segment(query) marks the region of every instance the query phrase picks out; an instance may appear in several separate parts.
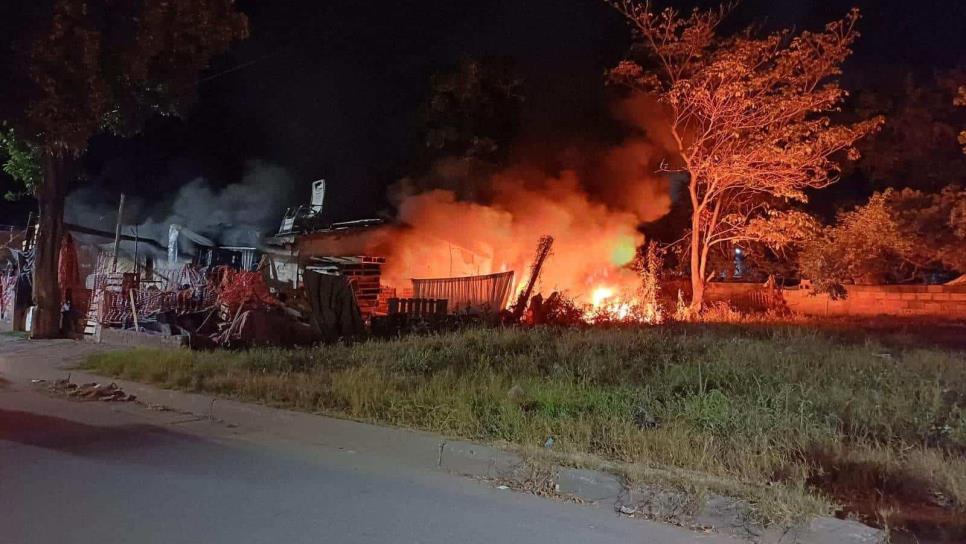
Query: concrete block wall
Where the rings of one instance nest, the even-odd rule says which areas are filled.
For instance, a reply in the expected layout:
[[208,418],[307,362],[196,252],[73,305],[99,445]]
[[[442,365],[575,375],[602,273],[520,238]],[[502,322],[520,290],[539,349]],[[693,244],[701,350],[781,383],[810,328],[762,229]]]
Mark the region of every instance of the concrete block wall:
[[807,315],[848,315],[865,316],[884,315],[907,316],[931,316],[961,319],[966,319],[966,285],[947,286],[943,285],[851,285],[846,287],[847,295],[845,299],[833,300],[826,295],[813,295],[809,290],[787,289],[783,291],[783,298],[790,309],[795,312]]
[[[882,315],[905,316],[931,316],[966,320],[966,285],[846,285],[846,298],[834,300],[825,294],[814,294],[811,290],[794,288],[780,290],[781,297],[790,310],[803,315],[824,316],[871,316]],[[725,301],[742,310],[757,309],[759,301],[767,301],[766,291],[761,284],[749,283],[710,283],[706,292],[708,301]]]

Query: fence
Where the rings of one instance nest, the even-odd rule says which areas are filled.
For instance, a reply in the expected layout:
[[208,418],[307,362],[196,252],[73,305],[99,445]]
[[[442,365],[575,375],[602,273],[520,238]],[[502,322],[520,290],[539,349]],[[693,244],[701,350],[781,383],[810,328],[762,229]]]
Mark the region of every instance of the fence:
[[421,279],[413,279],[413,299],[443,299],[448,301],[448,311],[453,312],[464,311],[468,309],[490,311],[499,311],[505,307],[508,299],[513,276],[513,271],[485,275],[451,278]]
[[163,270],[154,269],[151,273],[152,279],[147,279],[140,273],[134,272],[134,263],[126,260],[119,261],[115,272],[112,253],[104,251],[97,255],[94,272],[88,280],[90,286],[89,307],[86,311],[85,334],[94,334],[97,324],[121,326],[133,324],[135,318],[141,323],[156,320],[159,314],[169,312],[180,314],[198,312],[214,306],[217,293],[208,276],[208,270],[189,265],[181,265]]

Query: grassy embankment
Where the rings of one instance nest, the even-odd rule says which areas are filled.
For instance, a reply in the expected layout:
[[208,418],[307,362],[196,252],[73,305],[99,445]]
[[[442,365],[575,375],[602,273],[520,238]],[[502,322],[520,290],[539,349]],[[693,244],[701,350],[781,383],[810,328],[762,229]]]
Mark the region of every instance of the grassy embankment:
[[657,480],[697,491],[712,490],[749,498],[762,516],[777,521],[825,511],[835,501],[824,492],[869,492],[927,503],[945,501],[944,510],[964,511],[966,486],[966,362],[961,352],[913,348],[887,348],[874,343],[845,343],[824,333],[802,328],[773,328],[753,331],[696,326],[623,330],[471,330],[457,333],[300,350],[261,349],[244,352],[206,352],[143,350],[94,354],[86,367],[104,374],[186,390],[204,392],[355,419],[424,429],[471,439],[502,441],[539,451],[552,435],[551,455],[583,463],[616,462],[630,479]]

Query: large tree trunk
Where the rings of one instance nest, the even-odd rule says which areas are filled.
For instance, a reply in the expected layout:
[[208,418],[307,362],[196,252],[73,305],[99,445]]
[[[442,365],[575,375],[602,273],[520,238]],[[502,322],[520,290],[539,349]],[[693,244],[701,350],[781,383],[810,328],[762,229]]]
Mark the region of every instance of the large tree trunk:
[[704,252],[701,242],[700,221],[695,213],[692,222],[690,256],[690,269],[692,292],[690,309],[692,313],[700,312],[703,306],[704,293],[705,287],[705,278],[702,263]]
[[38,230],[33,273],[33,284],[34,300],[36,307],[33,319],[31,338],[55,338],[60,336],[61,296],[58,280],[59,251],[63,235],[63,214],[68,182],[69,159],[60,154],[45,153],[42,159],[43,180],[35,192],[39,206]]

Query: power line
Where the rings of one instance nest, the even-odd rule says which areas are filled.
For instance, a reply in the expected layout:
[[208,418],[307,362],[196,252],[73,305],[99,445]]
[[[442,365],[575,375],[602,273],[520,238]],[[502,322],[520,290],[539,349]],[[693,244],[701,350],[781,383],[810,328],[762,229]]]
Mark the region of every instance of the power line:
[[198,80],[195,85],[200,85],[207,82],[221,77],[247,68],[257,63],[272,57],[277,56],[276,54],[270,54],[244,63],[221,72],[210,75]]

